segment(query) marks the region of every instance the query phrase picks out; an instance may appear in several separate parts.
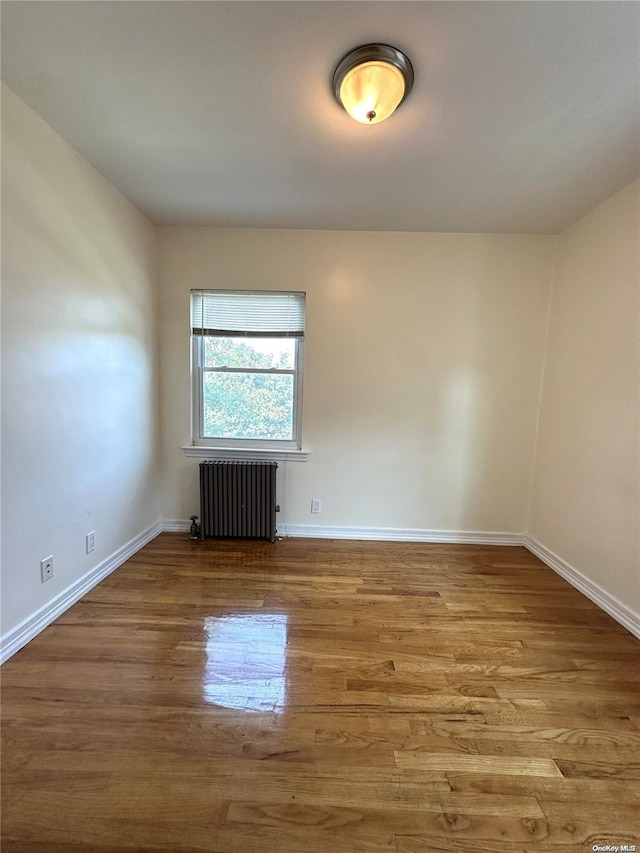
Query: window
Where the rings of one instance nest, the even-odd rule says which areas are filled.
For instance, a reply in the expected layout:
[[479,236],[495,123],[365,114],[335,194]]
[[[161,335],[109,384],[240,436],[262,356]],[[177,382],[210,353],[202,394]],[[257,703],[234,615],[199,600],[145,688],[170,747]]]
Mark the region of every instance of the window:
[[193,439],[195,444],[274,448],[300,448],[305,293],[287,293],[227,291],[191,291],[191,302],[193,402]]

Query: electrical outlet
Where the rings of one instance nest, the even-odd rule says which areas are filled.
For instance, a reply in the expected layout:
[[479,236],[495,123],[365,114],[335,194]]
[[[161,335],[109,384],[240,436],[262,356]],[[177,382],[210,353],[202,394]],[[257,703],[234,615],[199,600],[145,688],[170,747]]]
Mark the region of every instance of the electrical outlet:
[[95,530],[86,534],[86,553],[88,554],[95,550]]
[[320,514],[321,510],[321,500],[319,499],[312,499],[311,504],[311,513],[318,514]]
[[54,573],[54,558],[52,554],[50,556],[40,561],[41,569],[41,582],[43,583],[48,580],[52,578]]

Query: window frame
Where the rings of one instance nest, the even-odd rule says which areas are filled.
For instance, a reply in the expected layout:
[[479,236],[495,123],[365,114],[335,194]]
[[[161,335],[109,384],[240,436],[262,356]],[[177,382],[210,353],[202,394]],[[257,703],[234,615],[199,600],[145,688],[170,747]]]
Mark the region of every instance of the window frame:
[[[191,422],[192,446],[208,447],[221,449],[256,450],[286,450],[300,451],[302,447],[302,410],[304,363],[304,336],[291,336],[295,343],[294,358],[294,368],[284,369],[264,368],[208,368],[204,366],[204,346],[206,337],[228,337],[224,335],[195,335],[191,329]],[[269,439],[214,437],[204,435],[204,378],[206,373],[235,373],[280,374],[293,375],[293,388],[292,439]],[[288,291],[244,291],[209,289],[213,293],[228,293],[253,295],[262,294],[289,295]],[[282,335],[261,334],[260,338],[267,339],[282,340]]]

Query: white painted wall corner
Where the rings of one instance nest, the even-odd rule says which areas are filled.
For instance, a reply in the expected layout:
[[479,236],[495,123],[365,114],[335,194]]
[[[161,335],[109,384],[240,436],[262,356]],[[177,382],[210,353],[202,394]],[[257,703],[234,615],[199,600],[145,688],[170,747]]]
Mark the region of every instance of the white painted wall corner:
[[640,615],[624,604],[598,584],[591,580],[584,574],[533,538],[526,535],[522,539],[525,547],[559,575],[603,610],[635,636],[640,639]]

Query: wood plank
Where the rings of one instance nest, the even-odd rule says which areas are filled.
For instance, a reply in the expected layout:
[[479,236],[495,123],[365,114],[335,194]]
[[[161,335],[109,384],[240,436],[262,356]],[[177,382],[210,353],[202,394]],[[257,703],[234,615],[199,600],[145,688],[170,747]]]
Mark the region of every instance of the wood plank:
[[603,761],[563,760],[556,761],[563,776],[572,779],[616,779],[640,781],[640,761],[629,760],[627,756],[620,756],[620,761],[616,763]]
[[444,754],[408,750],[406,751],[393,751],[397,768],[417,768],[434,772],[471,772],[533,776],[562,776],[554,760],[523,757]]
[[508,795],[534,796],[539,801],[568,802],[612,802],[628,804],[640,803],[640,784],[627,780],[582,778],[521,776],[454,772],[445,774],[452,791],[485,793],[497,796]]

